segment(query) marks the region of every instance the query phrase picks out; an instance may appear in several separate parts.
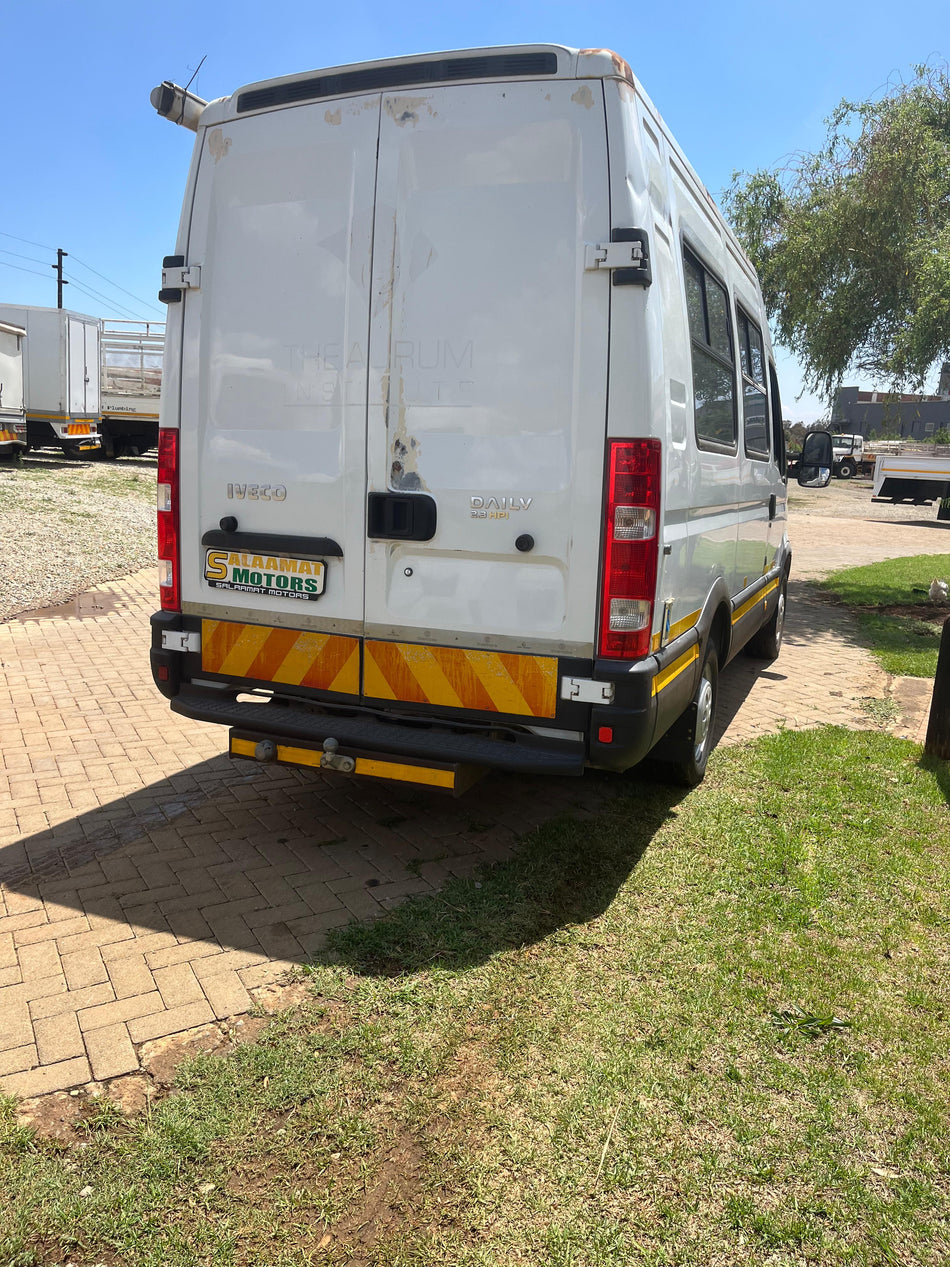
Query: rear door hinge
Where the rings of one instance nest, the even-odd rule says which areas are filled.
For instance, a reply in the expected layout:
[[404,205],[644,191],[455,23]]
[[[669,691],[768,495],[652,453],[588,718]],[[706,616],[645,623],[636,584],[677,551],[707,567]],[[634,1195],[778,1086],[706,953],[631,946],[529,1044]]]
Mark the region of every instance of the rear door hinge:
[[184,653],[189,652],[201,652],[201,634],[196,631],[170,630],[162,630],[162,649],[176,651]]
[[646,287],[652,284],[652,274],[649,249],[649,240],[646,230],[636,229],[613,229],[610,244],[585,244],[585,270],[611,270],[613,285],[634,285]]
[[199,265],[186,266],[184,256],[178,256],[168,256],[163,259],[162,286],[158,298],[162,303],[177,303],[182,301],[183,290],[200,290],[201,269]]
[[560,699],[586,703],[597,704],[612,703],[615,695],[615,685],[611,682],[600,682],[588,679],[582,679],[563,677],[561,681]]

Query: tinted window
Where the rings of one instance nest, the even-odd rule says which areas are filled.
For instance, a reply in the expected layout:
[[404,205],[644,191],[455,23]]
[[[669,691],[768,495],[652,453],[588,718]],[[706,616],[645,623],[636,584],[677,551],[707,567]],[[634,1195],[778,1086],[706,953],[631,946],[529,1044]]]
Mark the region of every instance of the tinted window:
[[752,458],[769,459],[769,423],[762,335],[757,325],[740,309],[737,313],[737,325],[743,388],[743,424],[745,453]]
[[777,375],[773,364],[769,362],[768,368],[773,434],[773,445],[776,461],[783,479],[787,476],[787,459],[783,425],[782,410]]
[[692,262],[690,258],[686,256],[685,267],[686,290],[689,324],[691,336],[703,342],[707,342],[703,292],[702,273],[700,268]]
[[720,450],[734,450],[736,443],[736,394],[733,343],[727,294],[724,287],[692,253],[685,249],[684,260],[687,306],[690,326],[695,429],[698,446]]
[[705,280],[710,344],[723,358],[733,361],[729,327],[727,297],[724,288],[707,274]]

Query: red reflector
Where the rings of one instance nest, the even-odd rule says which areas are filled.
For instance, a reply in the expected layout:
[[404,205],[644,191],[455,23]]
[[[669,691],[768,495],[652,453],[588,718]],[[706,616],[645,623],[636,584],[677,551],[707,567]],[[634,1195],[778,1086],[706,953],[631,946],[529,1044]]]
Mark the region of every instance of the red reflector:
[[659,546],[661,442],[651,439],[609,441],[603,546],[603,572],[599,648],[599,656],[617,659],[635,659],[649,653],[652,630]]
[[170,674],[168,665],[158,665],[157,672],[158,680],[164,682],[169,681]]
[[610,744],[613,740],[613,728],[604,726],[598,729],[597,737],[599,743]]

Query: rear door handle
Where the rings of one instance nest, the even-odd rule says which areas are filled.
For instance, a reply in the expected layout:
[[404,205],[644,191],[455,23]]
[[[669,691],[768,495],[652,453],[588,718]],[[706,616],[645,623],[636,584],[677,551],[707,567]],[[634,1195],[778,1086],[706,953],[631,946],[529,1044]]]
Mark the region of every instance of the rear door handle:
[[367,531],[369,537],[380,539],[427,541],[435,535],[437,522],[437,506],[435,500],[427,494],[414,494],[370,492],[368,496]]

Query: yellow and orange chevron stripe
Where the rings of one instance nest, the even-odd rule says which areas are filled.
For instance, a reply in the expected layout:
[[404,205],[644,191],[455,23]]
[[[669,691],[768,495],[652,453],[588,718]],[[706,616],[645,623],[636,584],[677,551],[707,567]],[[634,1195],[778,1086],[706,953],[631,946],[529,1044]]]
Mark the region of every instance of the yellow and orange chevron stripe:
[[[553,719],[557,709],[558,659],[478,650],[366,640],[363,647],[363,695],[367,698]],[[360,695],[360,643],[358,638],[221,621],[202,620],[202,669],[211,673],[354,695]]]
[[411,702],[510,714],[553,718],[557,710],[557,659],[486,651],[367,640],[364,646],[364,695],[370,698]]
[[235,677],[307,687],[354,695],[359,695],[359,639],[349,637],[220,621],[202,620],[202,668],[206,671]]

